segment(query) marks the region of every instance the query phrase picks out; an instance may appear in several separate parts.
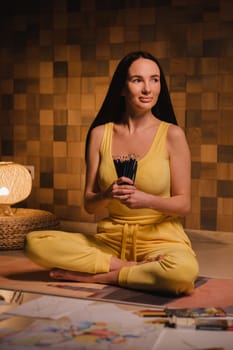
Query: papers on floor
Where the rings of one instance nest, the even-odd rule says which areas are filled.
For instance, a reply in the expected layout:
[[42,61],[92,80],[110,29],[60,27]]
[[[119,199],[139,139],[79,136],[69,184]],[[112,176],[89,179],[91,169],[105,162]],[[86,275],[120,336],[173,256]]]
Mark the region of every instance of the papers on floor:
[[151,350],[158,340],[162,328],[144,322],[145,320],[134,313],[112,303],[103,303],[86,300],[47,296],[43,296],[23,304],[10,311],[12,315],[31,317],[31,324],[19,332],[14,332],[3,338],[1,344],[4,345],[4,350],[19,350],[23,349],[34,350],[44,347],[47,349],[51,348],[93,350],[126,350],[130,349],[139,350]]
[[232,350],[233,342],[233,332],[225,331],[207,331],[199,330],[177,329],[172,329],[164,328],[161,332],[160,338],[156,344],[153,348],[153,350],[159,350],[163,349],[170,350],[190,350],[194,349],[205,350]]
[[80,312],[89,304],[93,301],[79,299],[62,297],[48,296],[43,296],[38,298],[22,304],[7,312],[9,314],[13,315],[30,317],[35,318],[44,318],[57,319],[68,315],[76,310]]

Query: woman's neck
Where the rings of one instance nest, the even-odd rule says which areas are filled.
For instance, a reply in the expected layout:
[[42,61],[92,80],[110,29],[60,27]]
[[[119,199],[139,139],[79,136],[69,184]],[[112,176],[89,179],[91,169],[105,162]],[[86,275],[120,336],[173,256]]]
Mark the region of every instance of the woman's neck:
[[139,129],[141,130],[156,126],[157,125],[160,123],[160,120],[155,117],[150,111],[149,113],[145,114],[137,114],[131,115],[133,114],[124,115],[123,121],[122,123],[132,133]]

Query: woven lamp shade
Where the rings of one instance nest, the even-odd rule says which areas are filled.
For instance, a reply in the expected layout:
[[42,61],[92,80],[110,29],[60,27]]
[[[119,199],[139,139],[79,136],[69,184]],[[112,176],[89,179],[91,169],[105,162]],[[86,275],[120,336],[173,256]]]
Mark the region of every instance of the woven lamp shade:
[[22,165],[12,162],[0,162],[0,205],[4,205],[9,206],[16,203],[20,202],[27,198],[31,192],[32,185],[32,181],[31,176],[27,169]]
[[58,230],[60,226],[59,222],[54,214],[43,210],[22,208],[15,208],[12,210],[11,205],[21,202],[28,197],[31,192],[32,184],[31,176],[27,169],[22,165],[12,162],[0,162],[0,250],[23,249],[24,241],[26,234],[31,231],[38,230],[51,230],[55,229]]

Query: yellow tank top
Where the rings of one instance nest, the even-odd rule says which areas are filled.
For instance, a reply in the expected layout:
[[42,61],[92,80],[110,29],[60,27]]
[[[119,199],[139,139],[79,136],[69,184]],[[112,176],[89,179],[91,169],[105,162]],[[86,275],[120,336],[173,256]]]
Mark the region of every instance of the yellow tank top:
[[[170,170],[168,153],[166,147],[166,141],[167,131],[170,124],[165,122],[161,122],[149,150],[145,156],[138,161],[138,165],[135,182],[137,189],[145,192],[163,197],[170,197]],[[114,220],[125,222],[125,221],[129,222],[152,223],[157,223],[169,218],[168,217],[159,212],[152,209],[145,208],[141,209],[130,209],[126,206],[117,200],[111,200],[108,207],[110,217]],[[110,123],[105,124],[104,133],[100,148],[100,164],[98,176],[98,181],[100,189],[103,190],[109,186],[117,179],[117,175],[112,157],[111,150],[113,127],[113,123]]]

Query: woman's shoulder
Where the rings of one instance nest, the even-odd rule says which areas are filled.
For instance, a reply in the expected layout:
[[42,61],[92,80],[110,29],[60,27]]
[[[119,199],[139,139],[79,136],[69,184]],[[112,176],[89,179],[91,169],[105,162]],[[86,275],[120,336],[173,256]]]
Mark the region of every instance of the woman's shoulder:
[[91,131],[91,135],[98,136],[104,133],[105,124],[101,125],[99,125],[94,127]]
[[168,151],[172,152],[176,152],[178,150],[176,149],[181,149],[187,145],[187,142],[184,130],[179,126],[178,125],[170,124],[167,131],[167,141]]
[[106,124],[99,125],[95,127],[91,130],[90,137],[90,138],[95,140],[95,142],[101,142],[101,141],[103,138],[106,127],[110,127],[109,126],[110,123],[106,123]]
[[185,135],[184,131],[180,126],[173,124],[168,124],[167,135],[168,139],[172,140],[176,140],[177,138],[181,138],[185,137]]
[[167,135],[167,149],[169,154],[180,154],[185,150],[189,150],[189,148],[188,144],[184,130],[180,126],[172,124],[170,124],[168,128]]

